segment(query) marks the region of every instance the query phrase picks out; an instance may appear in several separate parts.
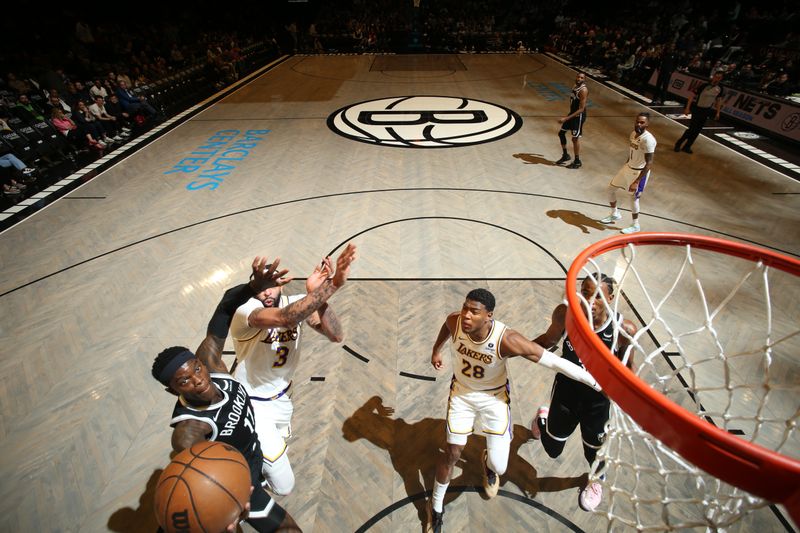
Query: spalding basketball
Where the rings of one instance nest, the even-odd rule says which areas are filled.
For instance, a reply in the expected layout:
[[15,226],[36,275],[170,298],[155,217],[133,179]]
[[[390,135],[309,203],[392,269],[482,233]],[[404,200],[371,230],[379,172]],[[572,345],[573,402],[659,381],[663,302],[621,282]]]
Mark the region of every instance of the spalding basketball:
[[241,453],[230,445],[214,441],[205,441],[180,452],[163,471],[156,486],[154,507],[158,523],[168,533],[192,533],[197,532],[220,533],[240,516],[249,499],[251,482],[249,465]]

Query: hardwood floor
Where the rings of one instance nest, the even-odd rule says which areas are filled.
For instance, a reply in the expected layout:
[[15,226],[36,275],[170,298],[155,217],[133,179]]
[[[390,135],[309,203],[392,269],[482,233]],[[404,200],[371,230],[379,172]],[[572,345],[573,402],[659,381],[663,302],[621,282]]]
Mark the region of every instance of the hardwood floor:
[[[425,492],[431,490],[435,462],[444,444],[444,420],[451,366],[438,373],[430,367],[430,350],[446,314],[459,309],[467,290],[483,285],[496,293],[496,317],[533,339],[548,326],[552,309],[563,299],[565,271],[581,249],[619,229],[597,223],[608,213],[606,184],[627,158],[627,139],[641,106],[591,81],[581,170],[559,168],[558,119],[566,113],[574,72],[541,55],[460,55],[455,63],[434,58],[413,63],[371,56],[294,56],[0,236],[0,334],[4,347],[0,365],[0,530],[34,532],[155,532],[152,496],[158,473],[169,462],[169,418],[174,401],[149,374],[154,355],[169,345],[197,346],[223,289],[246,280],[254,255],[278,256],[298,279],[286,290],[301,293],[304,278],[325,254],[335,254],[349,241],[360,247],[350,282],[330,302],[345,325],[346,341],[338,346],[307,330],[302,341],[303,358],[296,375],[294,434],[289,453],[297,479],[295,493],[278,500],[306,531],[422,531]],[[650,129],[658,140],[653,177],[641,201],[642,230],[699,233],[751,243],[797,257],[800,253],[800,184],[701,136],[690,155],[671,151],[683,127],[661,115],[653,115]],[[548,401],[553,373],[516,359],[512,363],[514,442],[499,498],[488,501],[480,494],[482,437],[471,437],[446,496],[446,528],[451,531],[603,531],[605,520],[576,507],[587,469],[578,434],[571,437],[561,458],[550,459],[528,433],[537,406]],[[327,118],[346,106],[386,98],[398,99],[391,113],[365,115],[394,124],[395,134],[414,144],[442,131],[448,137],[483,112],[491,122],[505,108],[522,118],[519,129],[497,140],[447,148],[405,148],[355,140],[332,132]],[[763,507],[731,530],[786,531],[773,510]],[[418,95],[470,101],[439,116],[421,114],[425,100],[399,98]],[[790,307],[800,296],[800,284],[786,283],[781,301]],[[412,134],[415,122],[432,117],[440,129]],[[649,268],[655,277],[671,275],[671,265],[655,260]],[[740,333],[747,318],[733,318],[721,328]],[[620,228],[631,220],[625,198]],[[797,376],[796,357],[786,370]]]

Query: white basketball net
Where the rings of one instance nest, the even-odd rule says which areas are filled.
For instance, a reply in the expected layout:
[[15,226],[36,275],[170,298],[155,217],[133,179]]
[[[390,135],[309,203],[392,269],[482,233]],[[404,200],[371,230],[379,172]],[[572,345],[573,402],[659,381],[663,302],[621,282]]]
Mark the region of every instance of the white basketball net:
[[[635,373],[654,389],[696,415],[744,439],[793,458],[800,456],[800,439],[796,430],[800,405],[800,358],[800,286],[794,276],[757,263],[717,253],[681,246],[628,246],[593,258],[583,267],[582,274],[598,278],[601,272],[616,278],[615,297],[610,303],[603,298],[608,315],[615,317],[620,312],[640,328],[631,338],[614,318],[617,334],[628,338],[634,351]],[[644,430],[612,401],[607,437],[592,468],[591,479],[604,485],[603,503],[596,511],[608,517],[610,530],[670,530],[693,527],[723,529],[768,502],[714,478],[688,462]],[[664,277],[665,264],[678,275]],[[578,294],[584,308],[590,309],[585,299]]]

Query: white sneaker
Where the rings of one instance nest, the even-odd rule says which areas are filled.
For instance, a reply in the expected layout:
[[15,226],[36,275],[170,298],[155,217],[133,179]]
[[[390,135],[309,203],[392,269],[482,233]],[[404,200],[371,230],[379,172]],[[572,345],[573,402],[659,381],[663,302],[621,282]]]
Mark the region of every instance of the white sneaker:
[[123,138],[119,135],[117,135],[112,138],[115,141],[119,142],[123,140]]
[[610,215],[600,220],[601,223],[606,224],[610,224],[617,220],[621,219],[622,217],[621,213],[617,211],[615,211]]
[[580,493],[579,498],[579,507],[585,511],[590,512],[595,510],[602,500],[602,486],[596,482],[588,484]]
[[126,133],[130,133],[131,131],[131,129],[126,127],[122,127],[121,130]]
[[626,234],[630,234],[635,233],[640,231],[640,227],[638,224],[634,224],[621,230],[621,233]]

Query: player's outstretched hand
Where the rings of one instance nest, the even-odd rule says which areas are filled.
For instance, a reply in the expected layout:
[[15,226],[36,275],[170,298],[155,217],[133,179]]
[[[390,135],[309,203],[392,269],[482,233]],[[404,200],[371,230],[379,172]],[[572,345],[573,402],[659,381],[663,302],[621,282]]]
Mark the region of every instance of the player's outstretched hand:
[[306,280],[306,292],[309,294],[315,290],[327,279],[333,274],[332,258],[328,257],[324,258],[320,264],[317,264],[313,272]]
[[287,276],[289,269],[283,269],[279,270],[280,258],[275,258],[271,264],[266,256],[256,256],[253,261],[252,266],[251,285],[256,292],[260,292],[268,288],[282,286],[290,282],[294,278],[291,276]]
[[335,288],[339,288],[345,283],[350,273],[350,267],[352,263],[357,257],[355,244],[349,243],[338,257],[336,263],[336,270],[331,281]]

